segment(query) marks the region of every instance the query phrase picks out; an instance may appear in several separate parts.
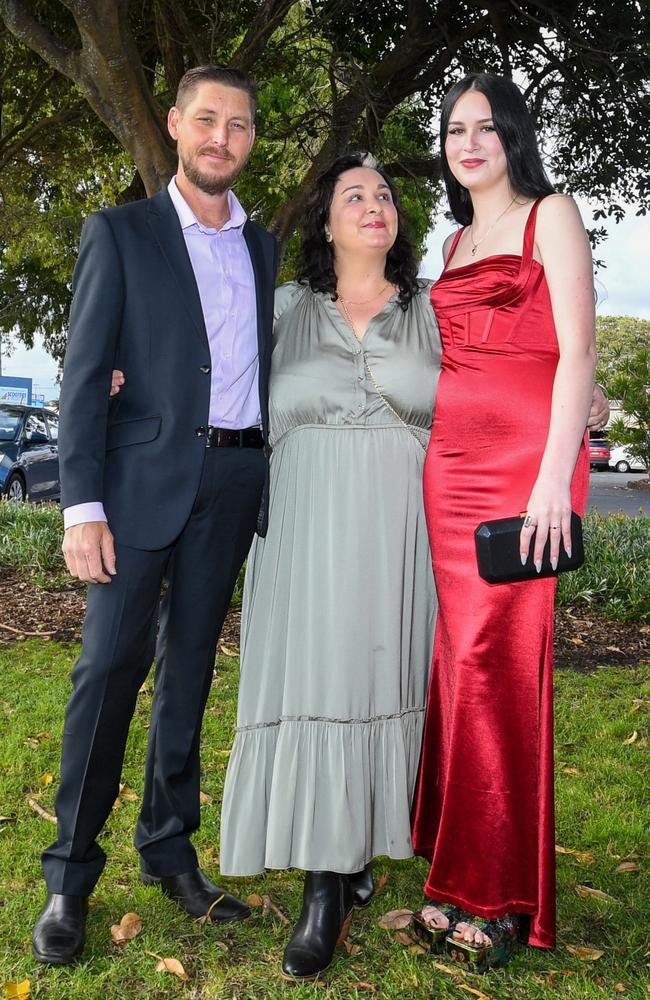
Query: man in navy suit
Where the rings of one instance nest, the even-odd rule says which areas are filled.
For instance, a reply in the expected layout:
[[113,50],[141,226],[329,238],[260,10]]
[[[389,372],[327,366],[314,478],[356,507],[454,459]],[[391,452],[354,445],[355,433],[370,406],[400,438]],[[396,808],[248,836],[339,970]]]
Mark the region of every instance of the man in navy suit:
[[[158,651],[144,795],[136,835],[144,883],[157,885],[190,914],[226,922],[248,917],[248,907],[210,882],[200,869],[190,838],[199,825],[199,744],[202,719],[212,677],[217,641],[239,571],[256,529],[263,534],[266,524],[268,389],[277,247],[273,237],[249,219],[230,188],[246,162],[254,141],[255,90],[251,80],[239,71],[207,65],[184,75],[167,124],[179,152],[178,172],[167,188],[150,199],[98,212],[86,221],[73,282],[73,299],[61,397],[60,458],[65,530],[63,549],[70,574],[89,583],[81,654],[73,672],[73,691],[66,712],[57,813],[57,839],[42,855],[49,896],[32,935],[35,958],[49,964],[69,964],[84,950],[87,900],[103,869],[106,856],[96,841],[117,796],[127,736],[138,693],[153,660],[161,588],[165,580],[165,644]],[[112,368],[124,369],[128,379],[119,396],[109,401]]]

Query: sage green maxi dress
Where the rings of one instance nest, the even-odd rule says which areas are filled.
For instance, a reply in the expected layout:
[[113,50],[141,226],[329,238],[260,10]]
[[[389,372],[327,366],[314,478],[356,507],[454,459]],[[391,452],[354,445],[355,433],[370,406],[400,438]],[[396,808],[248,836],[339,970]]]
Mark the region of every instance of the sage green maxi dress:
[[[241,670],[236,734],[227,773],[222,810],[220,862],[223,875],[251,875],[269,868],[356,872],[377,854],[399,859],[411,856],[410,810],[419,758],[434,631],[436,602],[422,496],[422,474],[440,365],[440,340],[426,284],[405,313],[394,296],[370,324],[360,344],[328,295],[291,282],[277,289],[270,392],[271,481],[268,535],[255,540],[248,558],[242,619]],[[384,396],[409,426],[404,426],[377,394],[363,356]]]

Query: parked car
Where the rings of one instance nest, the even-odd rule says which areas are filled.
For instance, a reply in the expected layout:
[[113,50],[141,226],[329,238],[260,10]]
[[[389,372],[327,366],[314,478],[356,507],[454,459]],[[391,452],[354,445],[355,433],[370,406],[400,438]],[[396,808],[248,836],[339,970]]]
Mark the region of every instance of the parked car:
[[626,446],[618,446],[611,449],[609,466],[618,472],[625,473],[632,471],[646,471],[645,466],[640,460],[632,457]]
[[0,495],[15,501],[57,499],[60,495],[58,452],[58,415],[52,410],[24,405],[2,403],[0,407]]
[[607,469],[609,465],[610,453],[610,449],[609,442],[603,438],[590,438],[589,443],[589,455],[591,468],[602,469]]

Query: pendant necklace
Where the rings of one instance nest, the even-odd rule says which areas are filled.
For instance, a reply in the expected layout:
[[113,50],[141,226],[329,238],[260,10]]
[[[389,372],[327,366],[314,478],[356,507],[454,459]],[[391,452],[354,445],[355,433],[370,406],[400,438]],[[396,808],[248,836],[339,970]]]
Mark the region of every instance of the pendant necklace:
[[477,250],[480,245],[487,237],[496,225],[504,216],[515,201],[517,196],[516,194],[509,204],[488,228],[484,235],[476,242],[474,241],[473,234],[473,219],[470,228],[470,238],[472,245],[471,256],[475,257]]

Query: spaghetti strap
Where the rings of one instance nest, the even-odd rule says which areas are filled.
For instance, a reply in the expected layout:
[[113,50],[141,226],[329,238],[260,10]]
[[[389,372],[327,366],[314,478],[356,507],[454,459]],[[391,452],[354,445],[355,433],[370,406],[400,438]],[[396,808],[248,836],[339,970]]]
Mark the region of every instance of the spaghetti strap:
[[536,220],[539,205],[545,196],[542,196],[535,201],[527,219],[525,227],[522,254],[522,268],[524,268],[532,261],[535,235]]
[[443,273],[446,270],[454,254],[457,247],[459,241],[466,227],[461,227],[456,233],[452,242],[451,248],[446,260],[444,263]]

